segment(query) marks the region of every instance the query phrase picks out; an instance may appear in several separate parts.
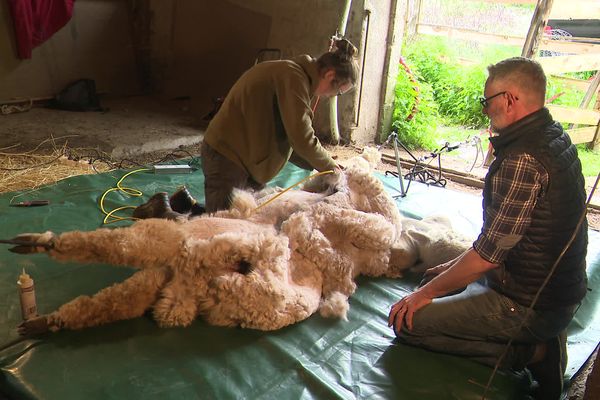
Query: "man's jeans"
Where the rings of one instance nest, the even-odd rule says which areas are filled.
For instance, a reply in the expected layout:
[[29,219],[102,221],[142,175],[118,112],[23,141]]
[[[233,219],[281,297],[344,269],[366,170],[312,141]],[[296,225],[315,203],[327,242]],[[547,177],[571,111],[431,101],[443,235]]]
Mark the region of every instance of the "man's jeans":
[[536,345],[557,336],[567,327],[573,316],[577,306],[570,306],[550,311],[532,311],[521,329],[522,320],[527,316],[527,308],[496,292],[478,281],[471,284],[461,293],[454,295],[436,299],[429,305],[416,312],[413,319],[413,328],[410,332],[404,325],[398,337],[399,342],[435,351],[462,356],[493,367],[505,351],[507,342],[513,337],[512,345],[500,363],[500,368],[520,370],[531,360]]

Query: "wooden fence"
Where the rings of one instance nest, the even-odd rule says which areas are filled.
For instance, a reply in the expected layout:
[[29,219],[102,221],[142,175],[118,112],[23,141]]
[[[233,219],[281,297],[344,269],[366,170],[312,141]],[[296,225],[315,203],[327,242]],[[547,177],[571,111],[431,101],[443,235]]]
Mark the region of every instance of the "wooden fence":
[[[408,8],[406,25],[408,30],[407,34],[439,35],[454,39],[472,41],[487,44],[497,44],[522,46],[522,56],[536,58],[542,65],[546,73],[555,77],[567,84],[586,92],[578,108],[548,105],[555,120],[572,125],[568,131],[574,143],[587,143],[591,148],[600,149],[600,94],[599,90],[600,74],[600,39],[594,38],[553,37],[543,34],[548,19],[600,19],[600,1],[580,0],[467,0],[488,3],[517,4],[532,4],[536,5],[527,37],[492,34],[461,28],[421,23],[420,14],[423,3],[429,0],[414,0],[414,4]],[[596,71],[595,79],[588,81],[561,76],[564,72]],[[538,50],[545,50],[566,54],[550,57],[538,57]],[[589,108],[594,93],[598,93],[596,103]]]

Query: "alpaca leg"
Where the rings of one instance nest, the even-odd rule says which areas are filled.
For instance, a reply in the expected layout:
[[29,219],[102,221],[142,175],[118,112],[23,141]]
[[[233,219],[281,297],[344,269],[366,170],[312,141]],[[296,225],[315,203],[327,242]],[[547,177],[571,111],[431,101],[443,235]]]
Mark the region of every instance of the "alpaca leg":
[[[136,222],[132,227],[109,229],[105,228],[87,232],[79,231],[67,232],[56,236],[49,232],[42,234],[31,234],[21,235],[16,238],[27,238],[35,242],[45,242],[35,249],[46,251],[51,257],[61,261],[71,261],[85,263],[105,263],[115,265],[125,265],[141,268],[170,263],[177,258],[185,247],[186,238],[179,224],[172,221],[153,219]],[[40,246],[48,244],[47,249]]]
[[399,275],[401,275],[402,271],[414,266],[419,258],[419,248],[412,238],[403,231],[401,237],[396,241],[391,249],[389,262],[390,272],[395,272]]
[[320,315],[326,318],[340,318],[347,321],[347,314],[349,310],[348,296],[340,292],[335,291],[323,298],[319,306],[319,311]]
[[[291,250],[312,263],[323,274],[323,297],[327,296],[334,291],[342,292],[348,295],[352,294],[356,287],[353,281],[354,274],[352,261],[346,253],[337,251],[332,239],[339,241],[344,240],[343,236],[345,232],[334,229],[336,224],[331,221],[335,220],[335,216],[325,217],[325,214],[304,212],[295,214],[286,221],[282,228],[289,238]],[[330,229],[323,229],[323,225],[327,226],[331,225]]]
[[170,272],[165,268],[159,269],[148,269],[137,272],[125,281],[103,289],[93,296],[80,296],[70,302],[63,305],[56,311],[47,316],[50,330],[68,329],[73,330],[100,325],[115,321],[135,318],[141,316],[157,301],[160,291],[170,277]]
[[395,230],[392,224],[380,215],[376,214],[371,214],[349,209],[339,209],[333,206],[327,205],[328,211],[319,213],[319,228],[333,243],[348,242],[357,248],[369,250],[378,250],[390,248],[395,239]]
[[161,327],[174,327],[178,326],[182,327],[189,326],[195,319],[198,313],[198,309],[195,299],[196,297],[192,290],[190,290],[182,279],[177,278],[172,281],[161,292],[161,297],[156,303],[153,308],[153,317]]
[[378,214],[382,216],[399,230],[401,226],[401,216],[397,206],[393,198],[386,192],[382,182],[372,174],[362,171],[363,172],[353,173],[348,176],[348,186],[350,190],[352,199],[355,204],[355,209],[366,211],[373,214]]

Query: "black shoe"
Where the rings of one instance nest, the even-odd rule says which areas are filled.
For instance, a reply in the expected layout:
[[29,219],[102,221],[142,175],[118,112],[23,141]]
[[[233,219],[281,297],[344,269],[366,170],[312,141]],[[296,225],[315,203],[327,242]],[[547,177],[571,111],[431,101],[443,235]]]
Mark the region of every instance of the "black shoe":
[[192,207],[196,202],[196,201],[185,186],[181,186],[169,199],[169,203],[172,209],[177,212],[184,213],[190,212]]
[[192,207],[191,212],[191,216],[197,216],[206,213],[206,209],[205,209],[204,205],[198,204],[200,203],[195,203]]
[[566,352],[566,332],[560,335],[551,339],[546,342],[546,352],[544,358],[540,361],[527,366],[533,377],[537,382],[539,386],[536,390],[533,395],[535,399],[544,400],[556,400],[560,399],[563,389],[563,383],[566,366],[567,357]]
[[196,201],[188,190],[184,185],[170,197],[169,202],[170,205],[173,210],[180,213],[191,213],[191,217],[192,216],[200,215],[206,212],[205,208]]
[[139,206],[134,210],[133,215],[134,218],[142,219],[153,218],[164,218],[174,220],[180,219],[182,217],[180,213],[173,211],[169,203],[169,198],[167,192],[159,192],[152,196],[146,203]]

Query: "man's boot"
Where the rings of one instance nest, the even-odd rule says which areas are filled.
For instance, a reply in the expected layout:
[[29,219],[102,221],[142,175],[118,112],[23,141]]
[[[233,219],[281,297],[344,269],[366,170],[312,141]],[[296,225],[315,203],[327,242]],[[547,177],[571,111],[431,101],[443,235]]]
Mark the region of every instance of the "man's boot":
[[559,400],[563,390],[563,383],[567,360],[566,345],[566,331],[558,336],[549,340],[545,343],[546,347],[546,351],[542,360],[527,366],[532,376],[537,382],[539,386],[533,396],[537,400]]
[[198,215],[205,213],[205,208],[196,201],[186,187],[183,186],[175,192],[169,199],[169,203],[171,208],[175,211],[181,213],[189,213],[193,216]]
[[178,220],[184,216],[179,213],[174,211],[170,206],[168,194],[165,192],[159,192],[154,195],[145,203],[134,209],[133,216],[135,218],[141,219],[154,218],[163,218],[173,220]]

